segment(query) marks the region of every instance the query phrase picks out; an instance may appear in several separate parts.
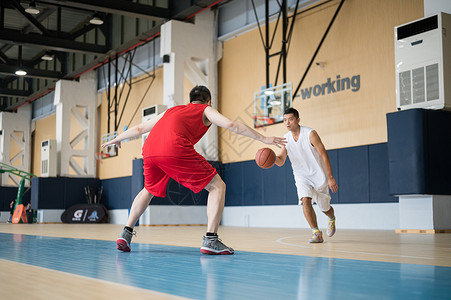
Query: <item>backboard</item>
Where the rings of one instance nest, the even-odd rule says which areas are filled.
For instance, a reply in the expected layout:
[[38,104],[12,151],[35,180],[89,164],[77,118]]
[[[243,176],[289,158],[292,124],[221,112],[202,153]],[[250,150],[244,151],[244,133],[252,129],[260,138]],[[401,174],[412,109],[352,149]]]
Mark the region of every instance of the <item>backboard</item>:
[[254,94],[254,127],[257,128],[271,125],[283,122],[283,115],[285,110],[291,106],[292,102],[292,83],[290,82],[275,87],[263,88]]

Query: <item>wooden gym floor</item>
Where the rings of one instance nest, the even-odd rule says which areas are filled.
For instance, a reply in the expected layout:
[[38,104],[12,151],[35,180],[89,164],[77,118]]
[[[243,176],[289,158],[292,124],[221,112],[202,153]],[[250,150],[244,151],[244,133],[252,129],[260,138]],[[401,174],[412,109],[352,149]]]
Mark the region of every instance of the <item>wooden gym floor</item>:
[[392,231],[340,230],[330,239],[326,235],[324,244],[309,244],[310,229],[288,229],[221,227],[219,231],[220,238],[237,252],[232,256],[207,256],[200,254],[199,250],[205,230],[205,226],[163,226],[157,227],[141,226],[136,228],[137,234],[132,243],[132,253],[120,253],[115,248],[115,239],[123,226],[108,224],[0,224],[0,292],[3,299],[112,299],[145,297],[151,299],[326,299],[352,299],[357,298],[390,299],[409,298],[418,299],[449,298],[451,288],[451,234],[398,234]]

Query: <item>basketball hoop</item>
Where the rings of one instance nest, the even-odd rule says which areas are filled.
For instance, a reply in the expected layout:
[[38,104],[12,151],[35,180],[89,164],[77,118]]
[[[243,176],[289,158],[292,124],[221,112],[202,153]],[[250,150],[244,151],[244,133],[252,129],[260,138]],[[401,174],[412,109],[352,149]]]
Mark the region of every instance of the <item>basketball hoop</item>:
[[254,93],[254,127],[258,128],[284,122],[283,121],[283,115],[285,110],[291,106],[292,102],[292,83],[290,82],[278,86],[266,88],[263,86],[261,90]]
[[269,125],[275,124],[276,121],[275,118],[271,117],[259,116],[254,116],[254,122],[255,128],[260,128]]
[[[118,155],[117,146],[113,144],[111,144],[102,149],[102,153],[104,154],[108,154],[109,155],[108,157],[112,157],[116,156]],[[101,145],[111,141],[112,140],[117,137],[117,131],[113,131],[115,132],[108,133],[101,136],[101,141],[100,143]],[[102,159],[106,158],[108,158],[104,156],[102,156]]]
[[95,159],[102,164],[103,163],[102,160],[110,157],[110,154],[109,153],[97,152],[95,154]]

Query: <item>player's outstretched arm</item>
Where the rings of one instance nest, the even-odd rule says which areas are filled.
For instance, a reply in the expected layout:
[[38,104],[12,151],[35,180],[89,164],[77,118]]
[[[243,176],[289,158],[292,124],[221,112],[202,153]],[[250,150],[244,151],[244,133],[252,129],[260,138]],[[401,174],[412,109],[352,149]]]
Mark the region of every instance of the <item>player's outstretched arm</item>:
[[154,126],[161,118],[164,114],[164,112],[155,117],[147,121],[132,127],[129,129],[125,131],[112,140],[106,143],[102,144],[102,148],[113,144],[120,148],[121,146],[121,142],[124,140],[138,136],[151,131]]
[[282,148],[281,153],[276,156],[275,164],[280,167],[282,167],[284,164],[286,160],[287,156],[287,151],[285,146],[282,146]]
[[274,137],[267,137],[262,135],[258,132],[252,129],[243,123],[237,121],[233,121],[229,119],[221,114],[215,109],[211,107],[207,107],[204,111],[206,118],[212,123],[220,127],[224,128],[241,135],[260,141],[266,144],[274,145],[278,147],[283,146],[286,142],[284,138]]

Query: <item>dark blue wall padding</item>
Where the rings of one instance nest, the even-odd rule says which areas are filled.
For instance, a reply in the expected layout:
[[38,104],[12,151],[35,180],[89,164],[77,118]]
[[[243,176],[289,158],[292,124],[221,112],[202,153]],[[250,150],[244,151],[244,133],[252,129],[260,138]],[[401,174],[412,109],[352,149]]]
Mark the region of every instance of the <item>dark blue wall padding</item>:
[[389,172],[388,155],[387,143],[378,144],[370,145],[368,149],[369,159],[369,203],[394,202],[398,202],[398,198],[393,196],[389,194],[389,183],[388,176]]
[[61,177],[50,177],[46,178],[34,177],[31,182],[31,201],[32,209],[66,209],[73,205],[81,203],[86,203],[86,199],[84,189],[85,186],[89,186],[95,188],[99,188],[101,184],[100,180],[96,178],[83,178]]
[[440,110],[412,109],[388,114],[387,115],[390,193],[395,195],[410,194],[426,194],[447,195],[451,195],[451,175],[449,171],[451,167],[451,112]]
[[131,196],[132,182],[132,176],[127,176],[125,177],[121,177],[109,179],[105,179],[101,181],[103,188],[103,197],[102,204],[106,206],[108,210],[115,209],[126,209],[130,208],[132,200]]
[[224,165],[224,173],[225,171],[224,181],[226,184],[226,195],[225,206],[239,206],[244,205],[243,194],[243,182],[244,178],[243,173],[243,169],[249,162],[238,162],[234,163],[229,163]]
[[256,165],[254,160],[248,161],[225,164],[224,167],[225,175],[224,180],[227,186],[226,195],[226,206],[278,205],[297,204],[298,202],[294,179],[289,158],[283,167],[274,166],[269,169],[262,169]]
[[144,186],[143,164],[143,159],[134,159],[132,163],[133,165],[131,183],[131,191],[129,207],[131,203],[136,196],[142,189]]
[[[388,150],[387,143],[332,150],[328,151],[334,176],[339,186],[339,193],[331,194],[333,203],[368,203],[397,202],[397,198],[390,196],[389,191],[389,177]],[[258,167],[254,160],[248,161],[224,164],[217,162],[210,162],[217,170],[227,185],[226,198],[226,206],[269,205],[292,205],[298,203],[297,194],[291,164],[288,157],[285,165],[281,167],[274,166],[269,169],[264,170]],[[129,209],[134,198],[144,186],[142,159],[135,159],[133,163],[133,176],[100,180],[92,178],[32,178],[31,199],[32,207],[42,209],[65,209],[73,205],[85,202],[84,185],[97,186],[103,185],[103,192],[102,203],[109,209]],[[170,179],[165,199],[156,197],[152,200],[152,205],[206,205],[208,194],[205,190],[197,194]],[[9,202],[3,200],[7,198],[14,198],[18,188],[7,189],[0,187],[4,210],[8,210]]]
[[390,193],[395,195],[406,194],[418,194],[425,193],[426,189],[425,173],[424,132],[424,111],[421,109],[413,109],[394,113],[387,114],[388,146],[389,163]]
[[[151,202],[152,205],[185,205],[189,206],[196,205],[206,205],[208,196],[208,192],[204,190],[196,194],[187,188],[181,185],[170,178],[166,193],[166,197],[163,198],[159,197],[154,197]],[[131,178],[131,189],[130,202],[128,205],[120,208],[129,208],[134,198],[144,187],[143,164],[143,159],[135,159],[133,162],[133,174]],[[223,178],[224,174],[224,168],[221,162],[218,162],[208,161],[217,171],[219,175]]]
[[[11,187],[7,186],[9,187],[0,187],[0,211],[10,211],[10,203],[15,199],[16,199],[18,191],[18,187]],[[22,202],[25,206],[26,205],[31,202],[31,189],[30,189],[26,187],[24,189],[24,193],[22,197]]]
[[[264,189],[263,179],[264,171],[268,172],[270,170],[264,170],[260,168],[255,163],[251,163],[242,169],[243,185],[242,189],[243,199],[247,205],[263,205],[265,201],[264,200],[263,187]],[[275,186],[271,184],[272,188],[276,188]]]
[[445,195],[451,195],[451,122],[451,111],[442,111],[426,110],[427,122],[426,132],[427,140],[427,146],[425,155],[427,159],[426,169],[427,173],[427,180],[428,194]]
[[[331,166],[335,180],[339,187],[340,187],[340,183],[338,175],[338,156],[339,150],[330,150],[329,149],[328,154],[330,160]],[[331,204],[338,203],[340,203],[340,196],[339,198],[340,193],[339,192],[333,193],[330,191],[331,199]]]
[[368,146],[359,146],[350,148],[340,149],[338,153],[338,172],[332,172],[338,174],[339,182],[340,183],[338,192],[340,200],[339,203],[369,203],[369,169]]
[[[272,168],[265,170],[261,169],[263,178],[263,193],[264,205],[283,205],[296,204],[298,203],[296,195],[297,195],[297,191],[295,187],[294,177],[292,171],[291,166],[288,157],[286,163],[283,167],[273,166]],[[254,161],[252,162],[256,165]]]
[[[388,152],[386,143],[333,150],[328,151],[334,177],[339,187],[338,193],[331,193],[331,203],[371,203],[398,202],[397,198],[389,195],[388,168]],[[274,166],[269,169],[264,170],[258,167],[254,160],[248,161],[224,164],[225,172],[224,180],[227,186],[226,199],[226,206],[269,205],[291,205],[299,203],[290,161],[288,157],[283,167]]]

